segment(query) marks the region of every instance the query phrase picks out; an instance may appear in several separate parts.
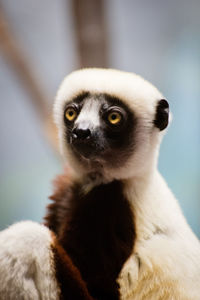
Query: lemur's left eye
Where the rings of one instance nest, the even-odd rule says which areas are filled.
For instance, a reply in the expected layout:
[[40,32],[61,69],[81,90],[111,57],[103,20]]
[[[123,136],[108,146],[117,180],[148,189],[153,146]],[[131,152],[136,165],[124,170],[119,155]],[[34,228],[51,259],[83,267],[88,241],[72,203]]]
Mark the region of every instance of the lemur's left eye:
[[121,114],[118,112],[114,112],[116,111],[109,113],[108,118],[109,123],[113,124],[111,125],[115,125],[119,124],[122,118]]
[[65,117],[68,121],[72,122],[70,121],[74,121],[77,116],[77,112],[76,111],[73,107],[70,107],[66,109],[65,113]]

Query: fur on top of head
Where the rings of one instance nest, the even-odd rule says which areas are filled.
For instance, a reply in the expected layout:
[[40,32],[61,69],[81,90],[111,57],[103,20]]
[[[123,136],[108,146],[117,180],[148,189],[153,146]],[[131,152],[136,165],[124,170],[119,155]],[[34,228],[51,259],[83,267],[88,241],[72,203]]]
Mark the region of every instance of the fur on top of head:
[[[73,151],[70,146],[66,141],[66,125],[64,121],[64,114],[67,104],[71,102],[80,95],[86,93],[86,97],[90,98],[94,95],[96,101],[99,95],[106,95],[120,100],[123,105],[127,106],[127,110],[131,111],[137,121],[134,127],[134,145],[132,154],[129,146],[129,158],[122,162],[123,165],[116,164],[109,165],[99,160],[100,169],[108,179],[126,178],[135,175],[139,175],[147,169],[151,162],[157,158],[157,154],[162,134],[161,131],[167,127],[168,121],[168,104],[163,98],[162,94],[150,83],[139,76],[135,74],[111,69],[90,68],[76,71],[67,76],[63,81],[58,91],[54,107],[54,118],[59,130],[59,136],[62,152],[66,157],[69,164],[76,173],[95,172],[94,164],[91,165],[90,160],[81,161],[75,157]],[[119,155],[125,154],[125,148]],[[117,161],[120,161],[120,156]]]

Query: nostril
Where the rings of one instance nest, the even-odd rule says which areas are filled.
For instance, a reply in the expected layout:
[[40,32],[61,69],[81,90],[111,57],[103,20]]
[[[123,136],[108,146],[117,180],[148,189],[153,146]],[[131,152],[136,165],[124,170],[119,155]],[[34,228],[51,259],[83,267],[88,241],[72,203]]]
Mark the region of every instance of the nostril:
[[74,138],[78,139],[82,139],[82,140],[86,139],[90,137],[91,133],[90,129],[84,129],[78,128],[74,128],[72,132]]

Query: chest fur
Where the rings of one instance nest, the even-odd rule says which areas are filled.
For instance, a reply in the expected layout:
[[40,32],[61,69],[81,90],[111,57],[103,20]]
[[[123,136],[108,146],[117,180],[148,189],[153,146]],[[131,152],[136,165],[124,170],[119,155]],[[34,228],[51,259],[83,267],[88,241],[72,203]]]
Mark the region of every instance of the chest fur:
[[79,269],[83,278],[86,282],[90,293],[96,299],[119,299],[119,288],[116,280],[125,262],[132,252],[135,238],[134,220],[132,211],[128,202],[123,193],[123,186],[121,182],[117,181],[104,185],[100,185],[93,188],[88,194],[84,195],[81,192],[81,186],[77,184],[70,187],[71,191],[66,193],[64,198],[62,199],[63,213],[60,219],[60,227],[58,231],[58,237],[60,242],[66,251],[70,256],[73,262]]

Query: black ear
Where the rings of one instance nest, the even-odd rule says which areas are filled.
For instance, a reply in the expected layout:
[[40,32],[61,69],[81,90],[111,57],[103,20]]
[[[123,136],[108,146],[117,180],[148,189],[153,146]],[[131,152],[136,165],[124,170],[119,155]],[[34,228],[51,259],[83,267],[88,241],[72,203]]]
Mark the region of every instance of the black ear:
[[165,129],[166,128],[168,124],[169,114],[169,106],[168,102],[164,99],[160,99],[158,103],[156,109],[156,111],[154,123],[155,126],[160,129],[160,131]]

